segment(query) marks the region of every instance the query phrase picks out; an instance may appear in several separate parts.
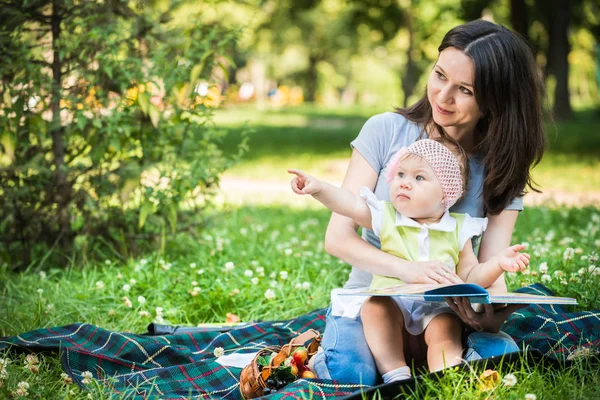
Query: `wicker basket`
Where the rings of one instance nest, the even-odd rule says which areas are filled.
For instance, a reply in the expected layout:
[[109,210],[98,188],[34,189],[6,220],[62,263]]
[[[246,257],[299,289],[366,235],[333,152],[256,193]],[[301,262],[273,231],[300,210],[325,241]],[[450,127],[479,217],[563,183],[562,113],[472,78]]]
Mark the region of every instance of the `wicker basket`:
[[[294,338],[287,344],[281,347],[268,347],[261,350],[255,357],[251,363],[242,370],[240,378],[240,389],[242,396],[246,399],[251,399],[262,396],[266,386],[266,382],[270,375],[272,370],[278,367],[299,347],[303,346],[307,341],[312,340],[307,347],[308,359],[316,354],[321,341],[321,335],[316,331],[311,329]],[[259,371],[257,359],[261,356],[265,356],[274,352],[278,354],[271,359],[268,365],[263,367],[262,371]]]

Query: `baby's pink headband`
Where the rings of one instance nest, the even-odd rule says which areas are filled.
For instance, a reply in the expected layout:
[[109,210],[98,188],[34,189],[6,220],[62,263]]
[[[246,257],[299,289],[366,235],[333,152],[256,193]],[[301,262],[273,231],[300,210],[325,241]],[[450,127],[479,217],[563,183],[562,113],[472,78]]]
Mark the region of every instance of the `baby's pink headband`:
[[430,165],[441,186],[444,196],[443,202],[446,210],[453,206],[463,193],[463,185],[461,172],[458,160],[454,154],[444,145],[434,140],[428,139],[423,139],[415,142],[409,146],[401,148],[392,158],[387,168],[386,175],[388,183],[392,181],[396,175],[400,161],[408,155],[413,154],[420,156]]

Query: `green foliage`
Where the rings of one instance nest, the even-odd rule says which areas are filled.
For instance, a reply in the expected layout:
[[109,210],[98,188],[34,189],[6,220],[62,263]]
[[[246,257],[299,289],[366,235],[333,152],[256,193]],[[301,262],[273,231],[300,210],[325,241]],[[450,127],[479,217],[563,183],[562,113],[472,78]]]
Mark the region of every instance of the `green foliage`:
[[72,251],[83,255],[99,246],[120,253],[130,250],[135,238],[152,238],[200,223],[203,209],[208,205],[219,180],[218,175],[231,164],[237,155],[225,157],[217,147],[224,134],[212,124],[213,111],[221,102],[220,88],[214,84],[213,72],[229,63],[227,55],[240,32],[215,24],[192,24],[183,28],[170,24],[170,13],[178,4],[117,1],[99,2],[69,1],[4,2],[1,13],[0,51],[4,61],[0,65],[1,93],[0,132],[0,229],[4,245],[0,251],[5,259],[26,264],[37,255],[35,243],[44,242],[59,246],[66,255]]

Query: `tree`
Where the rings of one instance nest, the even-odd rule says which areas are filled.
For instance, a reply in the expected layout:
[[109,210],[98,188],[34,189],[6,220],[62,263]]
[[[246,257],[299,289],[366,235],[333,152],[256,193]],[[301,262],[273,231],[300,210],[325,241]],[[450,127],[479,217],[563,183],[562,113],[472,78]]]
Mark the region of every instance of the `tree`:
[[223,156],[217,146],[220,134],[210,122],[214,108],[218,103],[219,91],[211,88],[211,72],[237,37],[235,32],[217,25],[207,26],[196,25],[184,31],[169,24],[170,13],[176,5],[158,2],[111,0],[104,2],[91,2],[83,0],[3,0],[0,12],[0,51],[3,55],[0,71],[2,110],[0,114],[1,143],[0,164],[0,228],[5,259],[27,264],[36,253],[35,243],[45,242],[64,253],[89,248],[94,238],[120,251],[128,251],[131,239],[163,233],[168,228],[174,231],[185,210],[197,213],[205,206],[218,182],[218,175],[231,162]]

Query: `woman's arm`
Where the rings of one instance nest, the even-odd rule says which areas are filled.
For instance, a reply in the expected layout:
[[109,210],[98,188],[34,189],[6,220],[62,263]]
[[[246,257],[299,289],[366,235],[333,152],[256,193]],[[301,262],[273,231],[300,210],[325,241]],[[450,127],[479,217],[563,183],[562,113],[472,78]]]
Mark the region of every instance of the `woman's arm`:
[[[480,262],[486,262],[504,249],[510,246],[513,232],[519,212],[516,210],[504,210],[500,214],[488,217],[488,223],[486,231],[483,234],[480,246],[478,258]],[[494,292],[507,292],[507,288],[504,275],[503,273],[488,289]]]
[[[443,263],[438,261],[426,262],[410,262],[379,250],[362,239],[357,233],[358,225],[351,219],[333,212],[328,226],[325,239],[325,248],[328,253],[347,262],[355,267],[373,274],[396,277],[408,283],[460,283],[458,276],[451,274],[443,275],[447,270]],[[361,185],[373,190],[378,178],[378,174],[355,148],[352,154],[345,178],[342,184],[342,188],[350,190],[353,194],[358,195]]]

